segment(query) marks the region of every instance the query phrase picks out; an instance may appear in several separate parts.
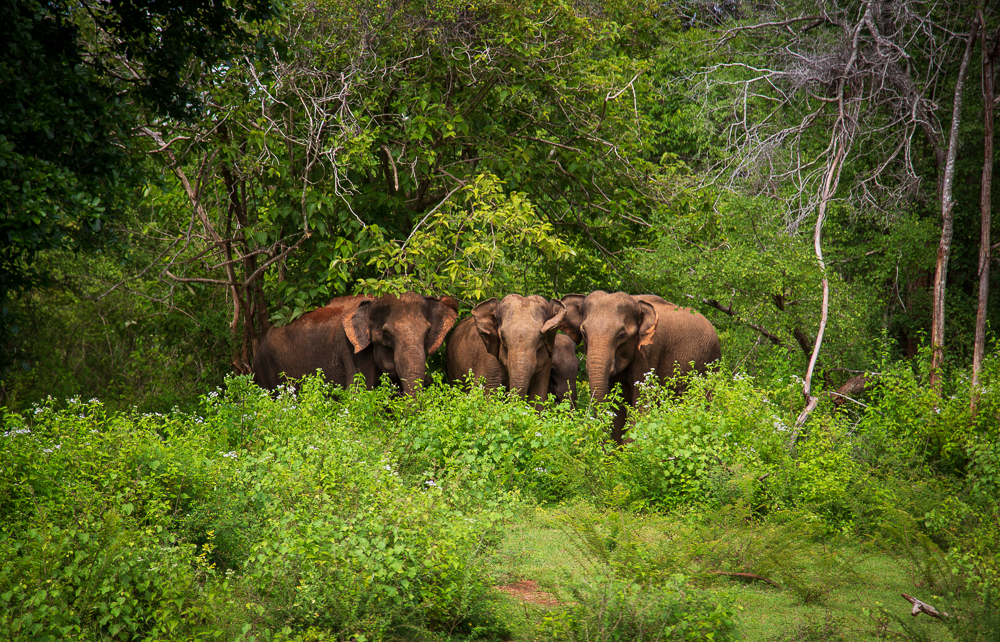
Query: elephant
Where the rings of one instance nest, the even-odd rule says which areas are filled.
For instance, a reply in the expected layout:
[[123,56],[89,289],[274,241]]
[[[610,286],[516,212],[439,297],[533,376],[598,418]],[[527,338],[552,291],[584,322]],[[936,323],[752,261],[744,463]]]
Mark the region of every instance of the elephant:
[[538,408],[549,393],[553,356],[553,349],[559,326],[565,314],[565,309],[561,302],[548,300],[538,295],[526,297],[511,293],[498,302],[495,298],[481,303],[472,310],[472,315],[457,324],[448,337],[446,348],[446,373],[451,382],[462,382],[470,371],[478,378],[484,378],[487,389],[507,388],[515,391],[523,398],[533,400]]
[[387,295],[377,298],[363,296],[339,298],[284,327],[270,329],[255,354],[254,379],[261,387],[272,390],[280,383],[282,372],[286,378],[297,378],[321,369],[328,381],[348,388],[357,373],[362,373],[369,390],[378,385],[381,374],[386,374],[408,396],[413,396],[417,383],[426,381],[426,358],[439,348],[457,318],[458,302],[450,297],[434,298],[409,292],[399,295]]
[[576,354],[576,344],[568,335],[560,333],[555,338],[552,356],[552,364],[549,388],[549,394],[555,396],[559,402],[568,400],[574,405],[577,397],[577,381],[579,366],[579,360]]
[[[638,398],[637,382],[642,381],[648,372],[653,372],[661,380],[692,371],[704,372],[722,356],[716,331],[708,319],[691,309],[674,305],[655,295],[632,295],[622,292],[595,291],[588,295],[570,294],[561,299],[567,311],[561,328],[577,343],[583,342],[592,399],[603,402],[614,383],[620,384],[624,401],[634,406]],[[623,403],[616,410],[612,436],[619,445],[623,444],[627,410]],[[676,383],[675,389],[680,390],[684,384]]]

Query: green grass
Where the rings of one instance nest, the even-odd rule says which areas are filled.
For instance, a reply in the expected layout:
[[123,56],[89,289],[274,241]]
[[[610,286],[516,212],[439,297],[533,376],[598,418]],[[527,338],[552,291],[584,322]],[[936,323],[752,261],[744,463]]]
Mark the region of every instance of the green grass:
[[[871,543],[845,542],[837,545],[854,572],[852,580],[831,590],[820,603],[807,604],[790,589],[773,587],[765,582],[706,576],[698,572],[698,560],[688,560],[689,584],[707,590],[736,610],[741,637],[748,642],[908,640],[912,638],[893,617],[903,618],[910,627],[918,629],[931,641],[949,642],[954,639],[943,623],[923,615],[912,619],[909,614],[910,605],[901,596],[901,592],[915,595],[932,604],[939,596],[919,585],[919,577],[906,561],[875,549]],[[565,600],[571,599],[569,588],[600,572],[600,564],[581,552],[566,521],[567,509],[563,507],[547,507],[523,514],[506,528],[503,544],[495,560],[497,582],[504,584],[528,579],[536,581],[543,589]],[[549,608],[502,594],[500,611],[507,619],[515,640],[533,640]],[[690,545],[682,540],[688,535],[681,522],[662,518],[645,518],[637,529],[643,541],[651,548],[667,545],[682,549]]]

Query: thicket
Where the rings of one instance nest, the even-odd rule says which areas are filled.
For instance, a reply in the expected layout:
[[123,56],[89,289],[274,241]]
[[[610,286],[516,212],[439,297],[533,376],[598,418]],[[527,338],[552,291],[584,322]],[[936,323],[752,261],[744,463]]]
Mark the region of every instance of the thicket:
[[[819,602],[851,577],[851,559],[821,544],[840,537],[869,542],[899,556],[926,585],[941,595],[945,611],[977,615],[999,583],[998,532],[1000,365],[992,358],[978,415],[970,415],[967,384],[959,381],[944,399],[927,391],[920,373],[896,366],[879,378],[865,408],[845,411],[822,405],[792,444],[799,389],[793,375],[766,387],[747,376],[696,376],[680,398],[650,381],[630,432],[634,441],[618,451],[608,441],[607,409],[553,404],[539,412],[515,398],[435,384],[413,399],[395,397],[389,387],[338,391],[313,377],[272,397],[241,377],[202,397],[196,413],[110,411],[98,400],[49,401],[21,414],[5,412],[0,477],[0,630],[11,639],[203,639],[495,639],[510,635],[491,587],[500,581],[492,562],[505,525],[533,505],[565,505],[565,525],[593,571],[544,621],[550,639],[707,639],[730,639],[738,625],[731,607],[713,595],[710,579],[720,573],[751,573],[768,579],[808,603]],[[669,514],[675,534],[670,545],[650,544],[641,532]]]

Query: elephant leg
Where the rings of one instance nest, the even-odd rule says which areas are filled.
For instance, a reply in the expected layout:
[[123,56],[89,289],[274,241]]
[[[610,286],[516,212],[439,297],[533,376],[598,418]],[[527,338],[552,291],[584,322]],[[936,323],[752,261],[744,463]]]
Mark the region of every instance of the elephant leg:
[[621,446],[625,443],[624,438],[625,429],[627,417],[627,405],[623,403],[624,404],[619,404],[616,410],[613,422],[612,437],[617,444]]
[[629,407],[636,408],[639,394],[639,389],[636,383],[634,375],[625,377],[620,381],[622,389],[622,397],[623,401],[617,409],[614,422],[614,437],[616,442],[620,446],[630,443],[634,440],[625,436],[626,429],[634,422],[627,421]]
[[635,399],[638,391],[636,387],[629,376],[623,376],[619,374],[612,379],[612,389],[616,382],[620,387],[622,401],[616,404],[612,430],[612,437],[618,446],[621,446],[633,440],[625,438],[625,434],[628,422],[628,408],[635,405]]

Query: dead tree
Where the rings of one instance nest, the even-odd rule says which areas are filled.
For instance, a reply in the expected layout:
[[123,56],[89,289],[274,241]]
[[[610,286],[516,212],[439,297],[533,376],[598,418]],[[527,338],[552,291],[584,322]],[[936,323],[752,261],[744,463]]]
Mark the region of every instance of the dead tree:
[[[924,177],[918,172],[916,159],[928,148],[931,152],[942,216],[941,270],[935,281],[936,330],[932,340],[943,355],[943,303],[951,238],[951,196],[963,86],[980,22],[973,17],[978,6],[968,2],[953,3],[943,10],[911,0],[899,2],[872,0],[858,6],[818,1],[795,16],[784,13],[781,5],[723,33],[716,46],[734,51],[727,61],[707,67],[695,79],[706,109],[716,110],[715,118],[724,120],[730,155],[713,176],[717,184],[744,193],[776,195],[785,192],[784,212],[787,233],[794,236],[814,216],[813,245],[821,275],[822,301],[817,335],[803,387],[806,405],[796,424],[800,427],[817,403],[810,386],[829,312],[828,267],[822,256],[822,232],[829,203],[834,199],[844,202],[859,216],[887,225],[895,221],[900,211],[919,194]],[[857,178],[844,188],[837,185],[844,165],[851,165]],[[940,111],[951,107],[950,135],[945,139]],[[751,33],[754,38],[752,63],[741,39]],[[716,97],[720,91],[728,91],[732,100],[721,103]],[[951,80],[957,60],[962,60],[954,86]],[[827,144],[817,153],[816,143],[821,137]]]
[[931,343],[932,347],[932,358],[930,374],[930,385],[940,393],[940,369],[944,354],[945,302],[947,274],[954,228],[954,209],[955,203],[952,199],[952,193],[959,136],[959,129],[965,82],[980,24],[978,15],[972,22],[971,32],[968,36],[954,91],[952,116],[949,140],[940,181],[941,221],[941,234],[937,254],[934,279]]

